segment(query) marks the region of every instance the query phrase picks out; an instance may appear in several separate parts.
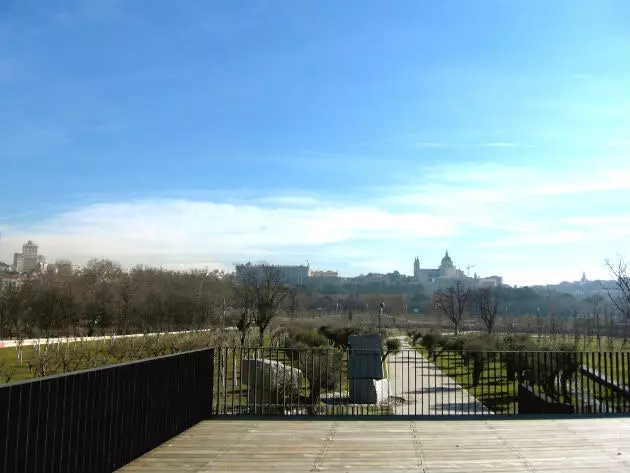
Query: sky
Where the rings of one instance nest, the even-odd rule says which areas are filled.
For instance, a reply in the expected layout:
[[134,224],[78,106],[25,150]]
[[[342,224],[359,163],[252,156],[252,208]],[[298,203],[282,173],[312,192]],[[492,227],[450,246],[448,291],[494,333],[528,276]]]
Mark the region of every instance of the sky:
[[177,268],[206,267],[229,269],[243,261],[312,265],[313,269],[336,270],[343,275],[395,271],[411,275],[416,255],[423,268],[437,268],[446,249],[459,268],[485,276],[502,275],[506,283],[519,285],[556,283],[565,280],[608,278],[604,260],[630,256],[630,7],[628,0],[442,0],[348,1],[154,0],[2,0],[0,10],[0,259],[9,262],[25,241],[34,240],[48,259],[66,258],[79,265],[94,257],[111,258],[124,265],[147,264]]

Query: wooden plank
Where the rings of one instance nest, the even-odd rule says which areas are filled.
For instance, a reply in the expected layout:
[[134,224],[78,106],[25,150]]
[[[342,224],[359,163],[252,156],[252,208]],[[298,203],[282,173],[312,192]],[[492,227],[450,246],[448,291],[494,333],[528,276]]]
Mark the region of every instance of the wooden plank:
[[328,421],[261,421],[231,420],[214,420],[201,423],[123,468],[121,472],[160,471],[206,473],[226,471],[334,472],[419,471],[444,473],[511,472],[573,472],[630,471],[630,419],[517,420],[407,421]]

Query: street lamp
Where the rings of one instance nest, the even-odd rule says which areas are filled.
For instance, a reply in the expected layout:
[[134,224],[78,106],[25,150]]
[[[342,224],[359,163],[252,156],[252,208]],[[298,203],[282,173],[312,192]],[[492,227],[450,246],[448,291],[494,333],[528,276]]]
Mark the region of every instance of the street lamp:
[[379,317],[378,322],[379,334],[381,331],[381,318],[383,314],[384,306],[384,301],[381,301],[379,308]]

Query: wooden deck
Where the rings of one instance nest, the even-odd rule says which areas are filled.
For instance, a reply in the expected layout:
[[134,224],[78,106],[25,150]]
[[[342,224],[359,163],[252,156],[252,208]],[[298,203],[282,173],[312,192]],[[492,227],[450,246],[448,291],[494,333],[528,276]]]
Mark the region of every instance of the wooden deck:
[[200,473],[241,471],[254,472],[354,472],[361,473],[384,472],[464,473],[491,472],[495,473],[546,472],[630,472],[630,418],[608,418],[602,419],[540,420],[485,420],[439,421],[376,420],[370,421],[336,420],[212,420],[201,423],[123,468],[119,472],[191,472]]

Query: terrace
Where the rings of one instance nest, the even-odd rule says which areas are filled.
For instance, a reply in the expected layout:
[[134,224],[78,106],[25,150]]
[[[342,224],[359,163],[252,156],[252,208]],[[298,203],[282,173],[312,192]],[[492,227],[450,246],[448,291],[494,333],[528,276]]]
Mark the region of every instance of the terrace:
[[[630,354],[626,352],[605,353],[521,352],[467,353],[446,350],[436,356],[406,345],[383,361],[382,379],[368,379],[370,370],[356,360],[358,355],[382,361],[382,356],[365,349],[290,349],[226,347],[200,350],[15,383],[0,388],[0,411],[8,413],[0,425],[0,471],[7,472],[89,471],[94,472],[170,471],[193,472],[232,471],[323,471],[334,472],[407,471],[440,472],[597,471],[630,469],[630,393],[627,388],[630,375]],[[374,399],[357,401],[359,387],[371,386]]]

